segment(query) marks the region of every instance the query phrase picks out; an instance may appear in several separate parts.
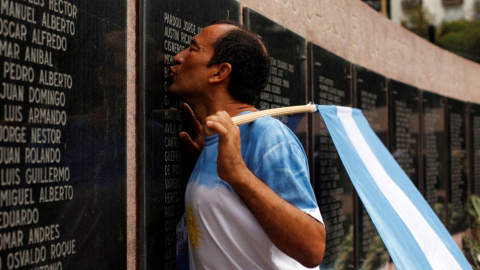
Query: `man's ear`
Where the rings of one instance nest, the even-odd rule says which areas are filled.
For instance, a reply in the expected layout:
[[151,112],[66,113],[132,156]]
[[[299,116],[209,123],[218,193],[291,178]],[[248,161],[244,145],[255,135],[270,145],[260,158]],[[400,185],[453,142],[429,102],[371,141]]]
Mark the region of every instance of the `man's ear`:
[[218,83],[223,81],[228,78],[231,73],[232,69],[232,67],[230,63],[219,63],[221,64],[217,64],[217,67],[214,74],[209,78],[209,82],[212,83]]

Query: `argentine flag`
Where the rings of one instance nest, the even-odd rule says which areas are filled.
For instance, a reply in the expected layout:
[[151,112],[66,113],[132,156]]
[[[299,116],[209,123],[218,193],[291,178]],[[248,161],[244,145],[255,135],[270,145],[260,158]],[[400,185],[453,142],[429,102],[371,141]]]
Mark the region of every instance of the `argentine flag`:
[[397,268],[410,270],[443,269],[449,270],[460,269],[472,269],[470,265],[440,220],[387,149],[373,131],[360,110],[346,107],[317,105],[318,110],[321,114],[324,120],[343,163],[357,192],[384,242]]

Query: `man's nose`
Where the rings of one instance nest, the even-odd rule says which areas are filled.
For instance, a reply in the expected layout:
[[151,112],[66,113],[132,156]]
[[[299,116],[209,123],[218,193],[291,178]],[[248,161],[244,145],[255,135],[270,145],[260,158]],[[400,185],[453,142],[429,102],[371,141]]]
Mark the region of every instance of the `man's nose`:
[[187,49],[184,50],[176,54],[173,59],[173,65],[175,65],[182,64],[185,58],[185,54],[187,50]]

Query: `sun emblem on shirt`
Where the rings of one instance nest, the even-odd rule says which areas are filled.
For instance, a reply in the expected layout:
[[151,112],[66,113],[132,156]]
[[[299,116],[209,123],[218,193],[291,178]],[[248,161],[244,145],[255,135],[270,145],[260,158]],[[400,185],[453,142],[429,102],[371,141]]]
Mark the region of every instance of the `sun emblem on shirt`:
[[187,212],[188,228],[188,232],[189,242],[191,246],[194,250],[198,250],[200,247],[200,239],[204,239],[199,235],[204,233],[198,229],[199,225],[196,224],[196,219],[194,215],[193,211],[191,207],[189,207]]

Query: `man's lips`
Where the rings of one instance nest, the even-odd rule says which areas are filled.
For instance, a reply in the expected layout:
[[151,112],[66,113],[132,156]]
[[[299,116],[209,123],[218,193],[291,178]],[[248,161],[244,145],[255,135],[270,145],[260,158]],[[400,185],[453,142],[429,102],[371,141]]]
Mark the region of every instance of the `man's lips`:
[[172,66],[170,66],[169,69],[168,77],[166,78],[168,83],[169,83],[169,85],[173,84],[175,76],[176,76],[175,72]]
[[173,67],[170,67],[169,70],[169,76],[172,80],[175,76],[176,75],[174,70]]

